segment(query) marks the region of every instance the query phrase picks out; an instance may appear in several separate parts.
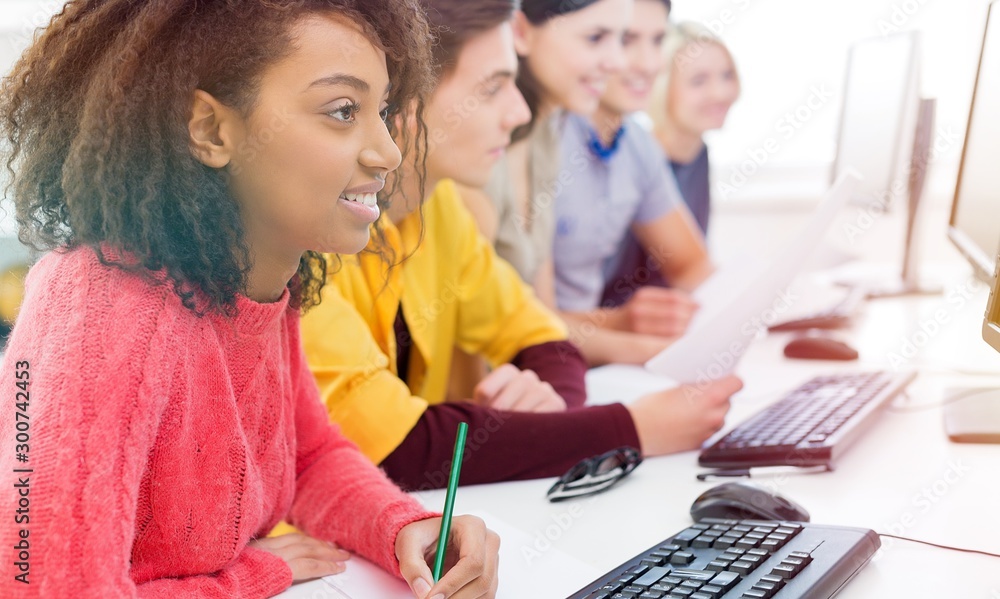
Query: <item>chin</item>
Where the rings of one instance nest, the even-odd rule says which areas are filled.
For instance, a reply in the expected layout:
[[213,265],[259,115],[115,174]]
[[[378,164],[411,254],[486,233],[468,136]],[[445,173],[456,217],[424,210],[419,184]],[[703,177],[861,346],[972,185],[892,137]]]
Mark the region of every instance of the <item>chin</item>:
[[370,232],[366,229],[363,233],[345,234],[341,233],[337,239],[332,240],[328,243],[321,244],[321,249],[316,250],[323,253],[340,254],[356,254],[362,251],[368,245],[370,238]]

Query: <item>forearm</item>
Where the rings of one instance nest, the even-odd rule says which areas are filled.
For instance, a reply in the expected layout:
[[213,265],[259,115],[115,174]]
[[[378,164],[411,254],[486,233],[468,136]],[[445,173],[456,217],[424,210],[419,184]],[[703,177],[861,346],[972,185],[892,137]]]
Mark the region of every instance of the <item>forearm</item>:
[[296,493],[289,517],[290,522],[312,536],[337,543],[348,549],[356,551],[385,569],[398,575],[399,568],[394,549],[396,535],[402,527],[414,521],[433,516],[414,499],[403,493],[329,421],[326,412],[316,396],[316,388],[303,359],[299,371],[300,392],[296,412],[297,446],[296,467]]
[[619,404],[589,407],[567,412],[549,413],[504,412],[466,403],[434,405],[429,408],[405,440],[381,465],[390,477],[407,490],[420,490],[444,487],[447,483],[456,432],[460,422],[468,422],[469,430],[460,483],[464,485],[559,476],[582,459],[625,445],[639,447],[635,426],[627,409]]
[[630,332],[616,328],[613,319],[623,311],[615,309],[600,309],[588,313],[572,312],[561,313],[568,325],[570,341],[580,350],[590,367],[611,363],[634,364],[642,364],[654,356],[668,345],[670,341],[660,337]]
[[[5,577],[0,586],[0,596],[30,598],[83,596],[90,597],[126,597],[140,599],[175,599],[179,597],[204,597],[250,599],[261,599],[274,596],[292,585],[292,571],[281,558],[257,549],[245,548],[236,560],[224,569],[206,574],[181,577],[160,578],[137,584],[130,579],[127,562],[122,562],[120,575],[109,575],[106,562],[97,568],[82,567],[76,557],[64,556],[65,561],[50,558],[53,568],[32,568],[28,578],[30,585],[15,581],[13,574]],[[89,556],[96,561],[101,556]]]
[[[281,558],[261,550],[247,547],[233,564],[223,570],[206,575],[180,578],[167,578],[155,580],[136,586],[133,596],[145,599],[173,599],[192,596],[207,597],[253,599],[271,597],[287,589],[293,583],[291,570]],[[106,593],[96,593],[92,596],[122,596],[110,590]],[[77,594],[80,588],[68,589],[68,595]]]
[[709,259],[707,254],[701,253],[695,258],[683,264],[683,268],[677,270],[677,272],[672,272],[667,275],[669,280],[674,287],[688,292],[692,292],[698,288],[707,278],[713,274],[715,267]]

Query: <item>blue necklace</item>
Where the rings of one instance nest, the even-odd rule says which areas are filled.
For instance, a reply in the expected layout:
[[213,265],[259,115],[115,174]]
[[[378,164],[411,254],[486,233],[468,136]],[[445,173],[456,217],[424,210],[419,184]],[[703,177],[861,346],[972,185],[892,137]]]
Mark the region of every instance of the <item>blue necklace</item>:
[[606,162],[617,152],[620,139],[624,132],[624,125],[618,129],[611,142],[608,146],[604,146],[597,134],[593,129],[588,128],[588,146],[592,153],[599,158],[602,162]]

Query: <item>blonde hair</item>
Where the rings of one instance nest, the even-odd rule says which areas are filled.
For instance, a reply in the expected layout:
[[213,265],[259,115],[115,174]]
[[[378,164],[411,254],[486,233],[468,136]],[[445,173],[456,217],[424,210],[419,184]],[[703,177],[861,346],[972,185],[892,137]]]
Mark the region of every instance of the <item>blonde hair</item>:
[[[699,56],[703,47],[710,44],[718,46],[727,54],[736,74],[737,85],[739,85],[739,77],[735,62],[728,48],[718,36],[700,23],[689,21],[669,24],[662,49],[665,66],[655,82],[650,97],[650,101],[646,111],[649,115],[655,128],[659,129],[665,124],[670,77],[677,60],[686,58],[690,60]],[[693,47],[690,51],[686,49]]]

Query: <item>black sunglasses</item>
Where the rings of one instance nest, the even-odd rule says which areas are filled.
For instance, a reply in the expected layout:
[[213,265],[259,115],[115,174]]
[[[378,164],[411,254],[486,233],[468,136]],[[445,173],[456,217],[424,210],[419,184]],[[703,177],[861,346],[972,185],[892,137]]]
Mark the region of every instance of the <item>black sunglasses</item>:
[[642,461],[642,456],[637,449],[625,446],[584,460],[574,466],[562,476],[558,480],[547,492],[547,497],[551,503],[598,493],[608,489],[635,469]]

